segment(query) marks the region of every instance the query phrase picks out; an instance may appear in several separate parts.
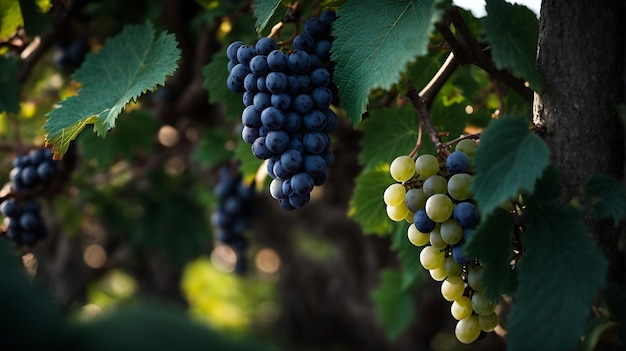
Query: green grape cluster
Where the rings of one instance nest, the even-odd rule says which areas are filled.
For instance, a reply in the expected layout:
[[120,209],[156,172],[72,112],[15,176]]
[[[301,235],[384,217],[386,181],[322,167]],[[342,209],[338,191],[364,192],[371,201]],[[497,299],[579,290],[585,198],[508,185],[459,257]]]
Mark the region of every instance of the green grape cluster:
[[435,155],[423,154],[414,159],[408,156],[399,156],[390,164],[390,174],[398,183],[391,184],[384,192],[383,197],[389,218],[395,221],[406,221],[411,224],[407,233],[409,241],[416,246],[423,247],[420,253],[420,262],[434,280],[441,282],[441,293],[444,299],[451,302],[451,315],[458,321],[455,330],[455,335],[460,342],[468,345],[486,333],[493,331],[498,324],[498,317],[495,304],[483,295],[482,268],[478,260],[467,257],[463,251],[464,244],[469,240],[478,222],[478,212],[472,198],[471,184],[472,180],[471,163],[477,142],[465,138],[457,143],[453,152],[441,164]]

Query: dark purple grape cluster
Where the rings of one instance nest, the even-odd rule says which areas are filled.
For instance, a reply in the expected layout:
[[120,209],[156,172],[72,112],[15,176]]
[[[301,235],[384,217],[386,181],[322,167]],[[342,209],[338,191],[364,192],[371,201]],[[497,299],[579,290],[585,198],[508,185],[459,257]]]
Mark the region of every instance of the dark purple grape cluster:
[[214,193],[218,200],[218,205],[212,217],[212,221],[216,229],[216,240],[231,247],[237,256],[235,268],[235,272],[240,273],[245,272],[247,264],[245,251],[248,246],[248,241],[244,235],[245,230],[251,226],[256,214],[256,208],[257,204],[255,200],[256,195],[254,181],[249,185],[242,183],[242,177],[235,166],[223,166],[219,172],[219,180],[214,189]]
[[0,205],[0,211],[4,216],[5,237],[21,245],[32,246],[47,235],[46,227],[40,214],[40,205],[33,197],[32,191],[44,188],[51,183],[57,174],[57,161],[53,161],[51,149],[47,148],[31,150],[28,154],[16,156],[13,161],[13,167],[10,173],[11,188],[13,193],[22,193],[19,197],[6,200]]
[[252,152],[257,158],[267,160],[267,172],[273,180],[270,187],[270,194],[279,201],[284,209],[293,210],[309,203],[311,189],[325,183],[329,176],[329,168],[334,161],[329,134],[335,129],[338,123],[338,117],[330,108],[331,103],[336,103],[336,88],[332,82],[332,65],[330,61],[331,35],[331,24],[336,17],[334,11],[325,11],[318,17],[308,19],[304,25],[304,31],[293,39],[293,49],[288,53],[280,49],[277,43],[271,38],[260,38],[254,46],[235,41],[227,49],[229,76],[226,83],[230,90],[243,93],[242,139],[251,145]]

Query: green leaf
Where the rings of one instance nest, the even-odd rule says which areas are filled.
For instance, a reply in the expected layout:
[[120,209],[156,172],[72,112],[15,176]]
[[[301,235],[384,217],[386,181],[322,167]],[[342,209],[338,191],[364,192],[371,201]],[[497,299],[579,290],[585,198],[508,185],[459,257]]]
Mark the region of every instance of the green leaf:
[[491,46],[492,57],[497,69],[510,69],[516,74],[529,82],[531,88],[540,93],[543,84],[541,75],[535,67],[539,26],[536,15],[529,9],[522,5],[508,3],[503,0],[487,0],[486,5],[487,15],[484,19],[485,39]]
[[88,54],[84,64],[73,74],[73,79],[83,84],[78,96],[70,97],[59,103],[58,107],[49,113],[44,129],[47,133],[47,143],[52,145],[56,157],[60,158],[66,151],[69,144],[87,124],[94,124],[94,131],[100,136],[104,137],[108,131],[115,126],[116,118],[130,101],[136,101],[139,96],[149,90],[153,90],[159,85],[164,85],[166,77],[175,71],[181,50],[176,47],[177,43],[173,35],[164,32],[155,38],[155,31],[152,24],[148,22],[143,25],[128,25],[116,36],[112,38],[96,53]]
[[626,188],[619,182],[610,176],[602,174],[592,176],[584,183],[584,196],[591,202],[593,214],[597,219],[606,219],[611,218],[616,226],[626,215]]
[[386,213],[386,206],[383,200],[383,194],[385,190],[390,184],[395,183],[389,172],[389,163],[382,163],[377,166],[366,170],[360,173],[356,180],[355,189],[349,204],[348,216],[360,224],[365,234],[389,235],[392,222],[388,217]]
[[580,211],[570,206],[564,206],[555,202],[547,204],[529,198],[525,216],[525,231],[522,237],[522,244],[526,251],[519,261],[519,285],[513,310],[510,319],[507,337],[510,350],[540,350],[566,351],[574,348],[583,332],[586,317],[597,294],[605,282],[607,270],[607,262],[583,225]]
[[4,111],[12,113],[18,113],[20,110],[19,99],[20,85],[18,80],[19,60],[12,58],[2,56],[4,57],[0,57],[0,111]]
[[254,3],[254,15],[256,19],[255,27],[256,27],[258,32],[261,32],[265,27],[272,16],[280,4],[281,0],[256,0]]
[[368,118],[363,122],[362,126],[364,134],[363,143],[363,147],[359,155],[359,161],[367,169],[375,167],[380,163],[390,164],[395,158],[401,155],[408,155],[415,145],[417,140],[418,126],[418,120],[415,112],[409,104],[399,108],[384,108],[372,110]]
[[149,153],[152,149],[155,136],[158,130],[158,126],[152,115],[147,110],[135,110],[126,114],[125,118],[119,121],[115,129],[109,133],[106,142],[97,137],[95,133],[85,131],[78,136],[77,141],[81,144],[84,159],[89,160],[99,169],[106,169],[119,158],[122,158],[129,161],[139,152]]
[[469,257],[473,257],[477,258],[483,267],[482,276],[484,287],[484,292],[486,296],[493,301],[498,301],[502,294],[512,295],[516,287],[516,276],[510,264],[513,254],[513,236],[514,220],[513,216],[501,209],[496,209],[493,213],[482,222],[464,248]]
[[40,8],[35,0],[19,0],[19,2],[23,18],[25,31],[29,36],[33,37],[42,33],[52,25],[52,16],[44,12],[45,9]]
[[227,87],[226,82],[229,73],[227,69],[228,59],[224,51],[213,56],[212,61],[203,68],[203,87],[209,91],[209,102],[212,104],[218,104],[223,103],[226,111],[226,116],[231,120],[240,120],[242,109],[243,111],[242,94],[231,92]]
[[20,27],[24,24],[19,2],[17,1],[0,1],[0,40],[4,41],[10,38],[16,31]]
[[397,339],[406,328],[414,316],[415,308],[410,292],[402,289],[402,278],[400,274],[391,270],[386,269],[381,272],[381,283],[372,293],[372,298],[375,302],[377,317],[384,327],[388,336],[392,340]]
[[540,177],[548,164],[549,150],[545,144],[539,137],[528,130],[528,124],[525,119],[512,117],[502,117],[490,123],[481,136],[480,146],[476,151],[474,161],[476,174],[473,182],[474,198],[478,201],[482,216],[487,216],[503,202],[516,196],[520,189],[532,191],[536,180]]
[[[234,152],[236,157],[240,162],[239,171],[241,172],[243,179],[247,182],[251,182],[255,177],[257,173],[261,167],[265,167],[264,161],[257,158],[254,155],[251,150],[251,145],[246,143],[239,137]],[[266,170],[265,168],[262,169],[263,174],[267,174]]]
[[407,233],[408,228],[411,224],[404,222],[399,222],[394,224],[395,228],[392,239],[392,249],[397,251],[399,260],[402,266],[402,281],[401,288],[405,290],[418,287],[422,283],[424,275],[424,270],[420,262],[419,255],[421,251],[421,248],[415,246],[408,240]]
[[233,151],[225,148],[230,139],[230,134],[222,128],[212,128],[202,133],[200,140],[196,149],[191,156],[193,160],[197,161],[205,167],[209,168],[219,163],[227,160],[233,155]]
[[391,0],[356,0],[346,2],[337,12],[338,18],[333,24],[333,34],[335,38],[332,49],[332,59],[336,64],[333,81],[338,85],[341,103],[354,125],[358,125],[367,105],[369,92],[375,88],[387,89],[400,80],[401,72],[405,71],[408,63],[414,60],[417,55],[423,56],[427,54],[429,37],[434,27],[433,23],[441,17],[441,11],[437,6],[440,0],[409,1]]

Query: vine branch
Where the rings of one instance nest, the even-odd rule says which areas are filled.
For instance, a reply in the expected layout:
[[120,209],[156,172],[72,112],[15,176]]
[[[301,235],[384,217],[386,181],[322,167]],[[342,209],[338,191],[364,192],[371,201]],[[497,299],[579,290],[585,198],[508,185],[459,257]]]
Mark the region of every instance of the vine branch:
[[420,123],[429,135],[438,153],[443,147],[439,137],[439,134],[435,126],[432,121],[428,108],[427,104],[414,87],[410,81],[408,84],[408,90],[406,96],[409,100],[414,108],[419,118]]

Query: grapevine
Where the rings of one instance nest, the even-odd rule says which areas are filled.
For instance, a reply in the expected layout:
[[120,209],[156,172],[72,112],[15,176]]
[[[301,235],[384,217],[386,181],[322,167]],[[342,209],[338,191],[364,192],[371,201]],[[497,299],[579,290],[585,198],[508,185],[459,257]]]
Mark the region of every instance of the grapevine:
[[267,37],[260,38],[253,47],[236,40],[228,46],[227,51],[229,75],[226,84],[231,91],[242,93],[244,109],[241,116],[243,127],[241,134],[244,141],[251,145],[252,153],[259,159],[267,160],[267,174],[273,179],[270,188],[270,195],[278,201],[285,210],[292,210],[305,206],[310,200],[310,194],[314,187],[324,184],[329,176],[329,168],[334,161],[329,134],[335,129],[339,119],[329,105],[336,102],[336,88],[332,83],[332,64],[330,60],[330,48],[333,40],[330,34],[331,24],[335,18],[335,12],[329,10],[316,17],[308,19],[304,24],[304,33],[294,36],[291,50],[287,53],[288,47],[281,48],[274,39]]

